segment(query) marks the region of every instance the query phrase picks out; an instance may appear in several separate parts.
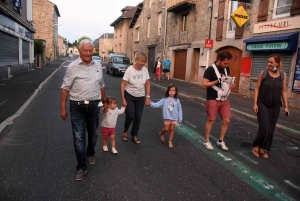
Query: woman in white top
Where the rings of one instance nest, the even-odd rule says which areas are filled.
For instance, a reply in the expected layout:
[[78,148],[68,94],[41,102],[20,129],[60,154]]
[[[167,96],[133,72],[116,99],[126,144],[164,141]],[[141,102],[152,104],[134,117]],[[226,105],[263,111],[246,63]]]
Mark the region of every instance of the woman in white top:
[[148,69],[144,66],[147,60],[147,56],[142,52],[138,52],[135,57],[135,63],[127,69],[123,77],[121,85],[121,90],[122,102],[123,106],[126,106],[125,115],[126,113],[124,128],[123,140],[126,141],[128,140],[128,130],[132,122],[133,122],[131,131],[132,141],[137,144],[141,144],[137,137],[144,106],[145,105],[150,105],[150,85]]

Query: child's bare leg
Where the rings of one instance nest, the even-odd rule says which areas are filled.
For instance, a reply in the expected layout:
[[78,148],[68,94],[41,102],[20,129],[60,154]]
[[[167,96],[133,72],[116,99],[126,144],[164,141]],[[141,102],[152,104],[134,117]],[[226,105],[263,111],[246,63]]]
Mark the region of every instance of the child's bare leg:
[[107,137],[103,137],[102,140],[103,146],[107,146]]
[[173,148],[173,146],[172,141],[174,136],[175,124],[171,124],[170,126],[170,130],[169,134],[170,132],[169,137],[169,148]]
[[115,148],[115,135],[110,135],[111,147],[114,148]]
[[164,127],[159,134],[160,140],[163,142],[165,142],[165,139],[163,135],[165,134],[163,133],[165,133],[169,130],[170,126],[169,124],[165,124]]
[[109,137],[103,137],[102,139],[103,147],[103,151],[107,152],[108,151],[107,142],[107,138]]

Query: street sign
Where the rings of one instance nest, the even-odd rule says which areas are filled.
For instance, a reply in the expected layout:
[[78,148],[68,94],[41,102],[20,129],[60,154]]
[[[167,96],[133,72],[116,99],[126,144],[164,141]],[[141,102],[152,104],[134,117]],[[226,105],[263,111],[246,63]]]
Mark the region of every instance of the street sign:
[[205,39],[205,48],[212,48],[213,46],[213,40],[211,39]]
[[237,8],[231,15],[231,17],[238,27],[240,27],[244,25],[244,23],[245,23],[249,20],[249,16],[243,6],[241,6]]

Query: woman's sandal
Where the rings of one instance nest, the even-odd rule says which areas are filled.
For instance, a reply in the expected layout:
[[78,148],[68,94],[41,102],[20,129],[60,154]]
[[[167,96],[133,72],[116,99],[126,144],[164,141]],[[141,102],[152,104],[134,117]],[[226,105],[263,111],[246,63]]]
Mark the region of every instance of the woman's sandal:
[[132,137],[131,141],[135,143],[136,144],[140,144],[141,143],[140,140],[139,141],[137,137]]
[[160,139],[161,142],[165,142],[165,137],[164,139],[163,133],[162,135],[160,131],[159,135]]
[[173,147],[173,146],[172,142],[169,142],[169,148],[172,149]]
[[127,142],[128,138],[128,137],[127,133],[124,133],[123,135],[123,139],[122,137],[123,141]]
[[252,155],[257,158],[258,158],[260,154],[259,154],[258,150],[256,150],[252,149]]
[[268,158],[268,154],[265,152],[259,152],[259,155],[266,159]]

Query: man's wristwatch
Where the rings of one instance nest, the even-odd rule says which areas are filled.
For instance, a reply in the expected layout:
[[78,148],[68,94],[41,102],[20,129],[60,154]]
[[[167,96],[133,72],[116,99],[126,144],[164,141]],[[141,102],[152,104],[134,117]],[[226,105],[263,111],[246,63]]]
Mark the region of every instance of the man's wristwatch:
[[150,95],[146,95],[146,97],[150,98]]

